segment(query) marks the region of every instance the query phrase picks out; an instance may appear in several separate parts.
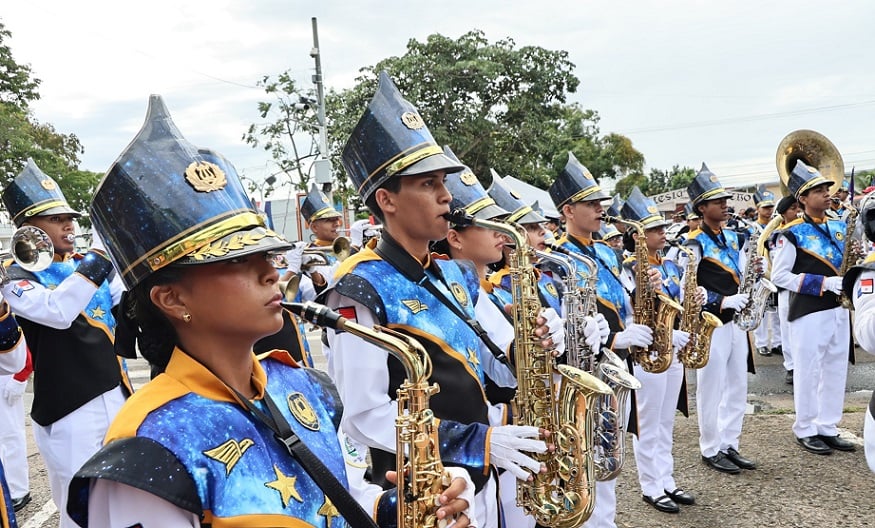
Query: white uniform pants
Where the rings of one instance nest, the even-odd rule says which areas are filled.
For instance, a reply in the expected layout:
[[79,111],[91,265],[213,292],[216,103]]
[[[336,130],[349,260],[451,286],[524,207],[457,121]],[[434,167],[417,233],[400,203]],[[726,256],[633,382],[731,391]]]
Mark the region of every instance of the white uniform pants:
[[872,414],[870,409],[867,408],[864,425],[864,445],[866,460],[871,471],[875,472],[875,419]]
[[509,527],[532,528],[535,526],[535,518],[526,514],[521,507],[517,506],[516,501],[516,489],[517,478],[509,471],[505,471],[499,476],[500,495],[505,518],[505,526]]
[[764,347],[770,350],[782,344],[781,337],[781,329],[779,321],[779,315],[777,311],[764,310],[763,319],[758,327],[753,331],[754,335],[754,344],[757,349]]
[[[11,406],[4,397],[0,396],[0,457],[2,461],[9,490],[12,499],[19,499],[25,496],[29,491],[29,481],[25,423],[25,414],[23,397],[19,399]],[[0,389],[12,380],[13,375],[2,375],[0,379]]]
[[673,491],[678,487],[673,476],[673,460],[672,456],[673,430],[679,393],[684,374],[684,367],[678,360],[675,351],[675,358],[667,371],[656,374],[647,372],[638,365],[634,365],[634,375],[643,385],[636,392],[638,419],[638,437],[633,435],[632,441],[642,494],[655,498],[664,494],[664,490]]
[[594,511],[588,520],[583,524],[583,528],[616,528],[615,520],[616,514],[616,490],[617,478],[607,481],[597,481],[595,488],[596,494]]
[[747,398],[747,372],[748,344],[747,334],[731,321],[715,329],[712,335],[709,360],[706,366],[697,370],[697,412],[700,434],[700,450],[703,456],[710,457],[731,447],[738,449]]
[[839,307],[806,315],[789,323],[794,364],[794,400],[796,415],[793,431],[797,438],[819,435],[832,436],[837,435],[837,425],[842,418],[847,374],[850,332],[848,310]]
[[34,423],[33,431],[36,444],[44,460],[49,477],[53,501],[61,514],[59,527],[64,528],[74,528],[78,526],[66,514],[68,487],[73,476],[80,468],[102,445],[105,434],[111,422],[126,399],[121,388],[117,387],[98,396],[66,416],[50,425],[44,426]]
[[789,290],[780,290],[778,294],[779,298],[778,303],[778,316],[780,323],[780,333],[783,352],[783,365],[786,371],[790,371],[794,370],[793,353],[793,348],[790,343],[790,327],[788,319],[789,305]]

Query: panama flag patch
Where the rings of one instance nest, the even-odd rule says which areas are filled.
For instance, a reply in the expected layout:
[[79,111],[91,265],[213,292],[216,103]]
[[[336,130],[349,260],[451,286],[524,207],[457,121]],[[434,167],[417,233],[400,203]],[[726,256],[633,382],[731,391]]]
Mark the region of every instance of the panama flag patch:
[[875,279],[871,278],[866,279],[862,279],[860,282],[860,289],[858,295],[858,297],[863,294],[872,294],[875,289]]
[[27,280],[21,280],[15,284],[12,288],[12,293],[18,297],[21,297],[25,291],[31,290],[35,287]]

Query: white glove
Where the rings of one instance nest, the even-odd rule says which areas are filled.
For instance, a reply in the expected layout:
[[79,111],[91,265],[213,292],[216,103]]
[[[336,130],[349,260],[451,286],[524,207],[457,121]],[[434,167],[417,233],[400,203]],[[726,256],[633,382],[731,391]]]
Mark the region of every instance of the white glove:
[[307,244],[304,241],[294,242],[292,249],[286,252],[285,256],[288,264],[287,270],[296,274],[301,272],[303,252]]
[[684,348],[688,343],[690,339],[690,333],[680,330],[673,330],[672,335],[672,344],[674,349],[679,350]]
[[740,310],[745,307],[748,303],[749,299],[749,294],[742,293],[724,297],[721,306],[721,310]]
[[3,396],[9,405],[15,405],[21,398],[27,385],[27,381],[19,381],[10,377],[3,389]]
[[364,230],[370,225],[370,221],[367,219],[361,219],[353,223],[350,228],[350,246],[358,248],[362,246],[364,238]]
[[837,295],[841,294],[842,290],[842,282],[843,278],[840,276],[831,276],[829,277],[825,277],[823,284],[823,290],[831,292]]
[[541,337],[546,340],[548,337],[552,340],[554,349],[560,356],[565,350],[565,320],[552,308],[546,308],[541,311],[540,316],[546,320],[544,324],[548,329],[548,335]]
[[598,327],[600,338],[601,345],[606,343],[610,333],[609,325],[605,317],[600,313],[596,313],[595,317]]
[[98,234],[96,230],[92,230],[92,240],[90,248],[92,250],[96,250],[104,252],[102,253],[107,253],[105,246],[101,238]]
[[[454,480],[458,478],[465,480],[466,484],[465,490],[459,494],[456,498],[466,500],[468,504],[468,508],[459,513],[466,515],[469,520],[469,526],[476,528],[475,523],[476,508],[474,500],[475,494],[475,486],[469,474],[465,469],[458,467],[445,467],[445,473],[449,476],[448,485]],[[440,507],[440,504],[435,505]],[[451,519],[446,519],[451,522]]]
[[510,472],[519,480],[526,481],[530,475],[526,469],[534,473],[540,472],[541,463],[525,454],[521,451],[532,453],[546,453],[547,445],[543,440],[539,440],[539,428],[532,426],[503,425],[490,428],[489,443],[490,443],[491,463]]
[[584,337],[584,341],[591,351],[598,351],[600,347],[601,338],[599,325],[597,318],[588,316],[584,318],[584,322],[585,322],[583,331]]
[[629,325],[626,329],[616,334],[613,345],[614,349],[624,349],[632,346],[641,347],[647,347],[652,343],[653,337],[653,332],[651,328],[645,325],[634,323]]

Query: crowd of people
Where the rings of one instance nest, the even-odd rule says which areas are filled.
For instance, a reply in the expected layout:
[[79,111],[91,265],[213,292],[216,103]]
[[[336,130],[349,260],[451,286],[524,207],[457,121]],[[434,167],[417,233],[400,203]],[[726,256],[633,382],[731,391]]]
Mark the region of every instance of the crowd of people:
[[[846,187],[831,195],[832,182],[800,159],[790,173],[784,198],[759,188],[753,211],[731,228],[727,191],[704,163],[688,187],[689,203],[669,221],[640,190],[611,198],[573,153],[549,187],[554,213],[527,202],[495,171],[487,189],[450,147],[438,145],[423,119],[383,72],[378,87],[341,153],[346,174],[372,217],[351,224],[349,241],[339,236],[345,219],[317,187],[310,188],[300,210],[312,241],[289,243],[253,206],[232,164],[219,153],[186,141],[159,95],[151,97],[144,125],[102,179],[89,209],[95,236],[88,252],[75,253],[72,237],[77,216],[54,180],[31,161],[1,195],[16,225],[39,227],[52,242],[53,260],[40,269],[18,262],[8,264],[0,316],[0,368],[3,378],[3,516],[8,526],[30,499],[23,453],[24,387],[33,371],[32,428],[64,527],[283,526],[474,526],[482,528],[552,526],[615,527],[617,478],[625,458],[624,438],[630,434],[642,499],[660,512],[675,513],[697,501],[675,470],[671,451],[677,410],[689,416],[686,376],[696,375],[696,410],[702,463],[728,475],[758,468],[741,444],[748,378],[756,355],[782,355],[794,396],[793,434],[802,449],[818,456],[857,448],[839,434],[848,360],[854,360],[849,308],[857,307],[854,334],[862,348],[875,351],[875,263],[843,219],[852,211]],[[419,368],[438,389],[418,401],[419,435],[402,445],[399,412],[417,365],[395,349],[412,339],[428,358]],[[154,378],[134,393],[127,378],[124,358],[147,358]],[[314,369],[304,325],[320,323],[327,373]],[[875,208],[861,202],[853,212],[870,240],[875,240]],[[865,418],[866,454],[875,472],[875,402]],[[355,327],[397,336],[392,347]]]

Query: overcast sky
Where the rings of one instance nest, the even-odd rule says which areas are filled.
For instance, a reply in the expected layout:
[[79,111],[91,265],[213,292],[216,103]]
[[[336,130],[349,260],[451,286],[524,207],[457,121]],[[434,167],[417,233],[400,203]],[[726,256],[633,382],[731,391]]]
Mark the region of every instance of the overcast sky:
[[243,174],[258,181],[271,171],[268,154],[245,145],[241,139],[249,124],[259,121],[256,104],[266,96],[255,81],[288,69],[305,86],[313,73],[311,17],[317,17],[325,85],[338,89],[352,86],[359,68],[404,52],[408,39],[439,33],[454,38],[476,27],[492,42],[509,36],[519,44],[567,50],[582,84],[571,99],[599,112],[602,132],[624,133],[645,156],[648,168],[669,169],[674,163],[698,168],[704,160],[726,186],[777,179],[774,160],[777,144],[790,131],[807,127],[828,136],[842,152],[846,167],[875,168],[875,61],[872,57],[875,1],[566,1],[467,0],[417,1],[254,0],[46,1],[5,1],[0,18],[13,35],[10,43],[16,62],[30,64],[40,84],[41,100],[33,104],[35,117],[65,133],[75,133],[85,147],[82,168],[105,172],[141,126],[149,93],[162,93],[178,127],[191,142],[223,152]]

